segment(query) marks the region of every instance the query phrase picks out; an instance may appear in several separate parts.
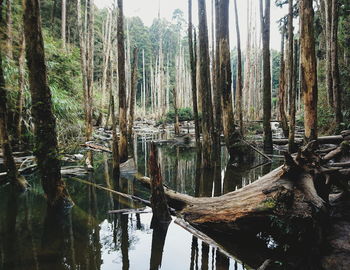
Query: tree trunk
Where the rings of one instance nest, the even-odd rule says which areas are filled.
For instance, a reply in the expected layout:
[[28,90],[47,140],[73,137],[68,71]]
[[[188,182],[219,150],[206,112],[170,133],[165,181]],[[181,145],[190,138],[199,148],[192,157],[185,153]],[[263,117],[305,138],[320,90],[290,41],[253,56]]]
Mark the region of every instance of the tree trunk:
[[118,6],[119,10],[118,15],[117,31],[118,49],[118,63],[119,85],[119,121],[120,133],[119,150],[120,162],[124,162],[128,160],[127,137],[127,108],[126,97],[125,64],[125,57],[124,34],[124,25],[123,4],[123,0],[118,0]]
[[197,147],[200,146],[200,135],[199,124],[198,113],[197,94],[196,73],[196,63],[195,56],[194,58],[196,48],[193,45],[193,38],[192,11],[192,0],[189,0],[188,4],[189,14],[188,30],[189,50],[190,59],[191,73],[191,87],[192,91],[193,111],[194,115],[195,131],[195,135],[196,143]]
[[233,158],[234,153],[233,148],[238,139],[238,135],[235,129],[234,117],[233,113],[232,94],[232,82],[230,50],[229,39],[229,0],[220,0],[219,7],[219,11],[217,15],[219,15],[219,26],[217,38],[219,42],[219,49],[217,52],[219,55],[219,65],[217,67],[219,74],[219,87],[223,111],[222,118],[223,116],[223,128],[226,145],[227,149]]
[[270,0],[265,0],[265,11],[263,11],[263,0],[260,0],[260,14],[262,31],[263,49],[263,118],[264,140],[264,151],[270,153],[271,153],[273,149],[272,140],[272,134],[270,121],[271,119],[271,75],[270,52]]
[[180,134],[179,123],[178,106],[178,98],[176,86],[173,90],[173,97],[174,107],[175,117],[175,121],[174,126],[175,134],[178,135]]
[[336,127],[338,132],[343,119],[342,114],[342,92],[339,74],[338,53],[338,33],[339,11],[339,0],[332,0],[332,16],[331,39],[331,55],[332,61],[331,66],[332,72],[333,94],[334,99],[335,121]]
[[131,136],[133,132],[133,129],[132,131],[134,121],[135,111],[136,93],[137,89],[138,71],[138,48],[134,48],[133,55],[133,65],[132,69],[131,86],[130,101],[129,120],[129,127],[128,134],[131,141]]
[[66,4],[66,0],[62,0],[61,13],[61,33],[62,45],[65,50],[66,47],[66,10],[67,12]]
[[296,104],[296,93],[293,85],[294,83],[294,59],[293,50],[294,44],[293,21],[293,0],[289,0],[289,4],[288,25],[288,88],[290,104],[289,111],[289,152],[294,152],[295,148],[294,139],[295,141],[295,126]]
[[289,133],[288,123],[286,114],[285,109],[285,93],[286,95],[285,87],[286,83],[285,82],[285,59],[284,55],[285,49],[284,51],[285,35],[285,26],[283,26],[282,29],[281,47],[280,68],[279,88],[278,101],[279,107],[279,111],[283,133],[285,137],[288,137]]
[[313,0],[300,0],[300,24],[301,32],[300,36],[301,58],[301,90],[304,95],[304,116],[305,138],[306,141],[317,139],[317,97],[318,93],[317,82],[316,56],[315,51],[314,24],[314,20]]
[[203,167],[212,167],[212,156],[213,134],[213,118],[212,103],[210,82],[209,59],[208,32],[207,24],[206,5],[204,0],[198,0],[199,33],[199,59],[200,67],[199,74],[200,78],[199,91],[201,92],[202,104],[202,122],[203,144],[202,146],[203,150],[202,152],[203,156]]
[[235,18],[236,25],[237,43],[237,72],[236,93],[236,104],[239,123],[240,130],[242,137],[244,134],[243,118],[242,103],[242,58],[240,36],[239,20],[237,6],[237,0],[234,0]]
[[5,51],[8,57],[11,59],[13,58],[13,27],[12,8],[12,0],[6,0],[7,7],[6,10],[6,49]]
[[326,39],[326,86],[328,97],[328,103],[331,108],[332,108],[334,104],[333,89],[332,68],[332,20],[333,22],[332,15],[332,4],[333,0],[325,0],[325,14],[326,20],[325,29],[326,35],[325,33]]
[[60,168],[60,163],[56,131],[56,120],[52,111],[52,106],[51,93],[48,85],[47,76],[47,71],[45,61],[44,45],[41,28],[40,8],[38,0],[25,0],[24,23],[24,30],[26,42],[26,56],[29,73],[29,82],[32,101],[32,114],[34,122],[35,145],[35,153],[42,182],[43,188],[51,205],[61,205],[69,198],[65,188],[65,184],[61,177]]

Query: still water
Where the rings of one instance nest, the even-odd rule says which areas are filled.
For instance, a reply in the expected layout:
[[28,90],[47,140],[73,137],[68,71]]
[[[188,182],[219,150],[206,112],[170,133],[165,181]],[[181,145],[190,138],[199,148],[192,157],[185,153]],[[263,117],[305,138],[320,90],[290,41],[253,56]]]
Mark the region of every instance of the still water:
[[[256,245],[248,239],[243,240],[236,237],[222,239],[220,247],[208,245],[177,224],[174,217],[166,232],[150,229],[152,215],[150,210],[142,205],[92,186],[83,184],[72,178],[65,179],[75,206],[60,213],[49,211],[38,179],[33,175],[27,178],[32,186],[29,191],[19,196],[13,195],[9,186],[0,187],[0,270],[38,270],[85,269],[89,270],[136,269],[162,269],[166,270],[197,269],[253,269],[264,261],[260,254],[249,254],[249,245]],[[247,148],[247,154],[236,160],[229,160],[226,150],[222,147],[221,160],[216,169],[203,171],[197,161],[197,153],[195,147],[173,144],[159,145],[159,159],[165,184],[177,191],[195,196],[217,196],[240,188],[250,183],[280,164],[280,160],[265,166],[263,157]],[[84,178],[95,184],[148,199],[150,195],[148,189],[139,184],[127,167],[118,181],[112,181],[109,155],[104,153],[94,153],[95,171]],[[137,169],[140,174],[147,175],[147,163],[149,152],[149,141],[155,139],[155,135],[141,135],[135,138],[133,152]],[[109,214],[109,210],[124,209],[138,209],[137,213],[119,214]]]

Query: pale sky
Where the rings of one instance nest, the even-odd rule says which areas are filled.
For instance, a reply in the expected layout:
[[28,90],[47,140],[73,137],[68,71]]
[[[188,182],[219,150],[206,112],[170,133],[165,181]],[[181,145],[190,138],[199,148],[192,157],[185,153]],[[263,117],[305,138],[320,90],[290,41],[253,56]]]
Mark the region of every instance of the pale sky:
[[[161,17],[171,21],[173,12],[176,8],[183,10],[187,22],[188,16],[188,0],[124,0],[124,12],[126,17],[139,16],[145,24],[145,25],[150,26],[155,18],[158,16],[159,4],[160,6],[160,13]],[[283,16],[287,14],[288,9],[287,6],[282,9],[274,5],[274,1],[271,1],[271,48],[278,50],[280,50],[280,46],[281,38],[276,21]],[[247,6],[248,0],[237,0],[238,8],[238,13],[240,24],[241,41],[242,48],[244,51],[247,37]],[[230,1],[230,40],[232,49],[236,44],[235,22],[233,1]],[[259,0],[252,0],[253,8],[252,15],[253,20],[256,19],[257,23],[257,29],[260,35],[259,14]],[[95,0],[95,4],[100,8],[110,6],[114,0]],[[197,9],[197,1],[193,0],[193,20],[196,25],[198,20]],[[211,24],[211,0],[207,0],[207,12],[209,29]]]

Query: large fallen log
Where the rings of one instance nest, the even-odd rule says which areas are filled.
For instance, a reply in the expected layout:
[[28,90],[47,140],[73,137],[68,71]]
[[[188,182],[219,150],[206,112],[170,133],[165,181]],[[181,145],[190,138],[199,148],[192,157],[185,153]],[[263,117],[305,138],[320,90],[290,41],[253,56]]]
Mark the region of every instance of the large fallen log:
[[[335,135],[331,136],[326,136],[320,137],[316,140],[321,144],[339,144],[345,139],[340,135]],[[284,145],[288,144],[288,139],[273,139],[273,143],[277,145]],[[302,139],[297,139],[296,137],[296,142],[297,144],[301,144],[302,143]]]

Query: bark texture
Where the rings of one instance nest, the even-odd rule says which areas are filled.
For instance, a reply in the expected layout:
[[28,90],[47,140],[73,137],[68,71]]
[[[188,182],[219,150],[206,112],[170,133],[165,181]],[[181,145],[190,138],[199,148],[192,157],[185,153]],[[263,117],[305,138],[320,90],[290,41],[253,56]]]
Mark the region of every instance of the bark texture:
[[128,160],[127,137],[127,113],[126,90],[126,83],[125,66],[125,62],[124,27],[123,1],[124,0],[118,0],[118,6],[119,10],[118,15],[117,29],[118,51],[118,64],[119,86],[119,121],[120,133],[119,150],[120,162],[124,162]]
[[133,132],[133,128],[135,112],[136,93],[137,89],[138,69],[138,48],[134,48],[133,53],[133,63],[131,79],[131,86],[130,101],[129,120],[128,134],[130,138]]
[[317,139],[317,99],[318,101],[317,92],[318,94],[317,81],[316,56],[315,51],[314,24],[314,19],[313,0],[302,0],[299,2],[300,6],[300,32],[301,68],[301,91],[303,92],[304,100],[304,116],[305,138],[306,141]]
[[40,8],[38,0],[25,0],[24,25],[25,38],[27,42],[26,51],[26,56],[29,73],[29,82],[32,101],[32,114],[34,122],[35,146],[35,154],[37,159],[38,167],[44,191],[47,196],[48,201],[51,205],[55,205],[64,202],[68,197],[67,193],[65,189],[65,184],[61,177],[60,168],[60,164],[56,131],[56,120],[53,114],[52,107],[51,93],[48,86],[46,65],[45,60],[44,46],[41,28]]

